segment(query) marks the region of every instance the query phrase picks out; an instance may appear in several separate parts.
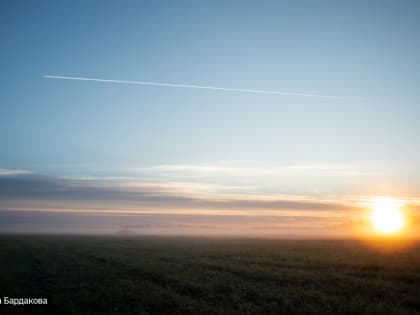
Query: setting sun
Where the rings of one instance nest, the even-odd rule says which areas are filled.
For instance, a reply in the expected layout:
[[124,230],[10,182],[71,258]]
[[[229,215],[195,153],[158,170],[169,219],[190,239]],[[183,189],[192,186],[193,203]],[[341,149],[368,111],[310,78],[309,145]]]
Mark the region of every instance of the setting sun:
[[405,220],[403,212],[401,210],[402,202],[398,200],[391,198],[384,198],[375,198],[372,203],[373,211],[371,217],[371,221],[374,228],[378,231],[382,233],[394,233],[399,231],[403,228]]

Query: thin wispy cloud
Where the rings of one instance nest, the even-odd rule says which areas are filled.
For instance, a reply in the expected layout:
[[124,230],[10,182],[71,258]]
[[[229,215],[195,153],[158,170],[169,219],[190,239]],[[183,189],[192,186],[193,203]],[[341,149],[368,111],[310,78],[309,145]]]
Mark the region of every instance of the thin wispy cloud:
[[332,173],[342,175],[371,175],[376,173],[370,171],[366,171],[350,165],[332,164],[308,165],[278,165],[256,166],[243,165],[219,164],[165,164],[142,168],[133,168],[132,171],[146,171],[183,173],[210,174],[230,174],[256,176],[272,176],[289,173],[313,172]]
[[316,94],[302,93],[286,92],[282,91],[259,89],[253,89],[233,88],[227,87],[207,86],[191,84],[175,83],[149,82],[142,81],[120,80],[98,78],[84,77],[79,77],[63,75],[44,75],[43,77],[47,79],[70,80],[85,81],[89,81],[105,83],[121,84],[140,85],[155,86],[162,87],[185,88],[198,89],[218,91],[235,92],[244,93],[263,94],[267,94],[285,96],[311,97],[318,98],[343,99],[343,97]]
[[32,172],[27,170],[15,169],[4,169],[0,168],[0,176],[12,176],[16,175],[31,174]]

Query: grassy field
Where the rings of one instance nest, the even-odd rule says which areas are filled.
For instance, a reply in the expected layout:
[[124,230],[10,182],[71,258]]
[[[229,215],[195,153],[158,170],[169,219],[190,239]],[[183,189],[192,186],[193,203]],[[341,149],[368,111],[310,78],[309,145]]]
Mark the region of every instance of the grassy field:
[[210,239],[141,237],[1,236],[0,241],[0,297],[48,297],[48,306],[20,306],[0,305],[0,314],[226,314],[420,314],[420,245],[401,252],[377,252],[355,241],[232,240]]

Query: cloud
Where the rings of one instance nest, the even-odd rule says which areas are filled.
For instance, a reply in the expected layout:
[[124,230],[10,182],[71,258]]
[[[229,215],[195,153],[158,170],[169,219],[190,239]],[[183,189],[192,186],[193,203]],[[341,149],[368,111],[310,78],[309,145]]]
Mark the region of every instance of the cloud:
[[80,81],[89,81],[105,83],[123,84],[138,85],[143,85],[163,87],[185,88],[200,89],[210,90],[217,91],[238,92],[243,93],[266,94],[286,96],[312,97],[317,98],[344,99],[336,96],[302,93],[297,93],[276,91],[270,90],[230,88],[224,87],[206,86],[186,84],[163,83],[136,81],[105,79],[97,78],[79,77],[63,75],[44,75],[43,77],[47,79],[77,80]]
[[[288,197],[283,197],[234,193],[205,192],[201,183],[142,182],[138,181],[89,179],[90,180],[66,179],[34,174],[20,174],[20,175],[0,177],[0,201],[3,210],[29,207],[33,208],[54,209],[86,209],[101,210],[112,209],[131,210],[140,212],[149,211],[174,211],[178,213],[198,213],[202,210],[206,213],[220,213],[220,211],[229,211],[236,212],[247,211],[254,214],[292,212],[297,213],[301,211],[330,212],[349,210],[353,207],[336,202]],[[217,189],[227,188],[222,186]]]
[[273,176],[291,173],[312,173],[321,172],[325,174],[350,175],[354,175],[365,176],[372,175],[377,173],[369,171],[365,171],[350,165],[334,164],[304,165],[274,165],[258,166],[238,165],[237,163],[233,165],[226,163],[214,164],[167,164],[152,166],[144,168],[131,168],[132,171],[147,172],[163,172],[189,174],[230,174],[248,176]]
[[0,176],[11,176],[27,174],[31,174],[32,172],[27,170],[13,169],[4,169],[0,168]]

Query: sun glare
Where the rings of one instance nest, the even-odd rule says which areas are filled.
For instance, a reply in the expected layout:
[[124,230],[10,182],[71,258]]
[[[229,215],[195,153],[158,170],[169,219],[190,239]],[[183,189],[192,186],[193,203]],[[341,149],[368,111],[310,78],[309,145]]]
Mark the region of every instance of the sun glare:
[[378,231],[382,233],[388,234],[398,232],[403,228],[405,221],[404,215],[402,211],[401,212],[402,203],[401,201],[391,198],[380,197],[382,198],[374,198],[372,202],[372,207],[373,211],[371,215],[371,221],[374,228]]

